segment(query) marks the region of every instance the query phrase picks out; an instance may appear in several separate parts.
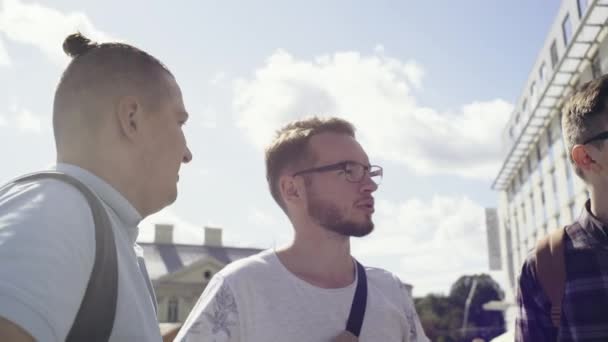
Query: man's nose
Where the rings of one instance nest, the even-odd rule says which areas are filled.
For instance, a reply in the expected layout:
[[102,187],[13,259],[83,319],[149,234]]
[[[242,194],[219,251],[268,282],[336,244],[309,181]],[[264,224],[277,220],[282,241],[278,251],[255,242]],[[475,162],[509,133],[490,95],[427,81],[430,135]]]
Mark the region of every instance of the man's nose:
[[192,159],[193,157],[191,152],[189,148],[187,146],[186,148],[186,152],[184,156],[183,157],[183,163],[189,163]]
[[378,184],[368,175],[370,174],[366,174],[362,181],[362,185],[361,190],[363,192],[371,193],[376,191],[378,188]]

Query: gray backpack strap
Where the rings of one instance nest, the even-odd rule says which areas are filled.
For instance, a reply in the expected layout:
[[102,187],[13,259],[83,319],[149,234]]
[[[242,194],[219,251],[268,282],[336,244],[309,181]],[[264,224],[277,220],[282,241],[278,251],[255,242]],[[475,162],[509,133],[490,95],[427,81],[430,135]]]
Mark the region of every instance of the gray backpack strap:
[[549,234],[538,241],[535,253],[535,266],[538,279],[542,289],[549,299],[551,306],[550,316],[554,327],[559,329],[561,320],[562,301],[565,290],[566,275],[565,266],[565,251],[564,244],[565,228],[561,228]]
[[76,179],[60,172],[50,171],[30,174],[14,180],[12,184],[44,179],[55,179],[69,184],[75,187],[85,196],[91,210],[95,227],[95,257],[93,266],[86,290],[79,309],[72,326],[65,341],[108,341],[112,331],[115,317],[117,297],[118,275],[116,248],[110,219],[103,205],[93,192],[85,185]]

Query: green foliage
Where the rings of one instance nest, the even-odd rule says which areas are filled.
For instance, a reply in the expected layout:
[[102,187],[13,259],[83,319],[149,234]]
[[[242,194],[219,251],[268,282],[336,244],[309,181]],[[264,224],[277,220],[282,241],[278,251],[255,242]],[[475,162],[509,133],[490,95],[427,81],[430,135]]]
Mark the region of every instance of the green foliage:
[[[425,332],[431,341],[444,342],[459,342],[470,341],[475,337],[480,337],[487,341],[492,338],[501,334],[505,331],[505,324],[502,312],[484,310],[482,305],[490,301],[504,299],[504,292],[496,282],[487,274],[480,275],[462,276],[452,285],[449,296],[430,294],[425,297],[415,299],[415,305]],[[477,283],[469,308],[468,326],[463,331],[464,312],[466,302],[475,278]]]

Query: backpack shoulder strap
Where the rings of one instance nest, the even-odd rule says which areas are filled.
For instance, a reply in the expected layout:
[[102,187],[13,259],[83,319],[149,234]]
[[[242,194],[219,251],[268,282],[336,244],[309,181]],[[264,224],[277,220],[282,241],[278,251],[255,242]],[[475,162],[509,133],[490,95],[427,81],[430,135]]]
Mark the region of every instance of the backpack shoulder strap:
[[565,228],[561,228],[549,234],[538,241],[535,251],[535,266],[538,279],[542,289],[549,299],[551,306],[551,319],[554,327],[559,328],[561,319],[562,300],[565,289],[566,274],[565,269],[564,242]]
[[115,317],[118,281],[118,269],[115,242],[110,219],[103,205],[93,191],[81,182],[73,177],[60,172],[52,171],[46,171],[26,175],[10,182],[14,184],[44,179],[55,179],[71,185],[80,191],[86,199],[91,210],[95,227],[95,257],[93,266],[84,296],[72,326],[65,341],[108,341],[112,331]]

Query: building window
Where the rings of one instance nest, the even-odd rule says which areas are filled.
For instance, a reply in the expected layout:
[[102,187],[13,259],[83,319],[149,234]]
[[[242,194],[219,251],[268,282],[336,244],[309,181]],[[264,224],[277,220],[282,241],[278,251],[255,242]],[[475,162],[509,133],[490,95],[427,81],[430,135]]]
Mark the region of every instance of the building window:
[[531,85],[530,90],[530,97],[533,98],[535,94],[535,90],[536,84],[534,81]]
[[556,43],[554,40],[553,43],[552,42],[550,50],[551,60],[551,66],[554,70],[557,65],[559,56],[558,55]]
[[550,177],[551,177],[552,195],[554,199],[554,211],[559,213],[559,199],[557,186],[555,173],[555,169],[552,169]]
[[179,305],[177,297],[173,297],[169,300],[168,305],[168,309],[167,322],[178,322],[178,307]]
[[534,173],[537,169],[538,164],[538,160],[535,155],[535,153],[530,153],[527,159],[528,172],[527,174],[528,180],[530,184],[534,184],[532,182],[533,178],[532,177]]
[[545,199],[545,195],[543,187],[541,182],[541,202],[543,213],[543,222],[546,224],[548,218],[546,206]]
[[574,201],[572,201],[569,206],[571,216],[572,220],[573,221],[577,219],[576,211],[575,206],[575,205]]
[[551,133],[552,141],[554,142],[560,139],[561,137],[561,116],[553,119]]
[[539,70],[539,82],[542,84],[544,84],[546,75],[547,75],[546,68],[546,64],[547,63],[543,62]]
[[568,191],[568,198],[572,200],[574,197],[574,186],[572,172],[571,167],[568,162],[569,161],[565,160],[566,175],[567,179]]
[[554,156],[553,139],[553,135],[551,126],[550,124],[547,128],[547,136],[548,154],[550,162],[552,167],[554,167]]
[[527,100],[526,98],[523,102],[522,107],[522,112],[526,117],[528,116],[527,113]]
[[540,141],[539,141],[536,146],[537,163],[537,171],[539,172],[539,176],[542,176],[542,156],[540,144]]
[[581,17],[585,14],[588,7],[588,0],[579,0],[577,1],[578,5],[578,9],[579,17]]
[[571,22],[568,14],[567,13],[562,23],[562,30],[564,42],[564,46],[568,46],[571,40],[572,36],[572,27]]
[[535,225],[536,221],[536,214],[535,210],[534,197],[532,192],[530,192],[529,196],[529,200],[530,216],[528,220],[528,224],[529,230],[528,232],[534,232],[536,229]]
[[598,78],[602,75],[602,70],[600,58],[599,53],[599,51],[594,57],[592,60],[591,68],[592,74],[593,79]]

